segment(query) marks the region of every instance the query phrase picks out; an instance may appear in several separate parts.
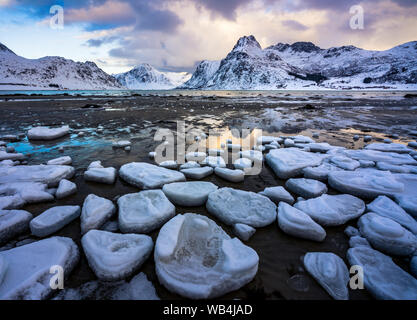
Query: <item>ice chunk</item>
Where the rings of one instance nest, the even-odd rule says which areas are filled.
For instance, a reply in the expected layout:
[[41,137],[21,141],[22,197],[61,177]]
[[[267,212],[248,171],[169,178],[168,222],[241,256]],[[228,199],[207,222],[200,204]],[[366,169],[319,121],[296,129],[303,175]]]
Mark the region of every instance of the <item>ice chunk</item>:
[[417,175],[413,174],[394,174],[395,179],[400,183],[404,185],[404,190],[401,192],[394,195],[395,201],[405,210],[415,218],[417,219]]
[[180,170],[195,168],[199,168],[201,167],[199,163],[194,161],[190,161],[183,164],[180,166]]
[[47,185],[42,183],[24,182],[19,182],[15,183],[10,183],[0,184],[0,209],[16,209],[21,207],[29,203],[35,203],[54,200],[54,196],[48,192]]
[[33,218],[32,214],[26,211],[22,210],[0,210],[0,244],[6,242],[11,239],[21,234],[29,229],[29,221]]
[[360,246],[371,247],[371,246],[367,239],[360,236],[352,236],[349,240],[349,246],[352,247],[356,247]]
[[383,217],[371,212],[364,215],[359,219],[358,224],[361,233],[371,244],[374,248],[392,255],[406,255],[404,256],[412,255],[417,249],[417,238],[413,234],[391,219]]
[[119,215],[119,224],[120,230],[124,233],[148,233],[159,228],[167,221],[175,215],[175,207],[167,198],[161,190],[149,190],[136,193],[124,195],[118,199]]
[[264,191],[258,193],[267,197],[275,203],[277,204],[282,201],[292,205],[294,203],[294,199],[291,194],[287,191],[286,191],[284,187],[280,186],[275,187],[265,188]]
[[185,155],[187,161],[194,161],[199,162],[204,160],[207,156],[208,155],[204,152],[189,152],[191,153],[187,153],[186,156]]
[[162,190],[168,198],[172,202],[177,205],[184,206],[200,206],[205,204],[210,193],[215,191],[219,188],[211,182],[193,181],[191,182],[179,182],[175,183],[167,184],[163,186]]
[[51,208],[47,210],[30,221],[30,227],[32,234],[38,237],[45,237],[56,232],[80,216],[81,210],[79,206],[57,206]]
[[347,255],[347,259],[351,265],[358,265],[363,268],[364,276],[364,283],[365,287],[376,299],[391,300],[417,300],[417,280],[410,275],[395,264],[390,257],[368,247],[360,246],[348,250]]
[[308,214],[316,222],[323,226],[336,226],[345,224],[348,221],[357,218],[363,214],[365,210],[365,203],[360,199],[353,196],[344,194],[340,195],[329,195],[325,194],[320,197],[304,201],[298,202],[294,205],[296,208]]
[[281,202],[278,207],[278,224],[281,230],[286,233],[295,237],[321,242],[326,237],[326,233],[324,229],[310,218],[307,214],[295,208],[284,202]]
[[333,171],[340,171],[344,170],[336,166],[326,162],[325,162],[319,166],[315,167],[308,167],[303,169],[302,172],[305,178],[323,181],[327,181],[329,173]]
[[29,140],[51,140],[59,138],[69,134],[70,129],[68,125],[57,128],[41,127],[35,127],[30,129],[27,134]]
[[409,230],[417,236],[417,221],[403,210],[402,208],[389,198],[385,196],[381,196],[376,198],[373,202],[367,205],[367,209],[379,215],[393,220]]
[[0,184],[6,183],[21,182],[37,182],[46,184],[50,187],[57,186],[59,182],[63,179],[70,179],[74,175],[75,171],[73,167],[68,166],[46,165],[23,165],[19,166],[4,166],[0,167]]
[[384,143],[373,143],[366,146],[365,147],[366,150],[371,150],[385,152],[405,153],[409,153],[413,150],[402,144],[396,143],[388,143],[390,144]]
[[111,145],[115,148],[123,148],[131,146],[131,142],[127,140],[123,140],[115,142]]
[[314,198],[319,196],[327,192],[327,186],[323,183],[319,181],[310,179],[302,178],[293,178],[286,181],[285,187],[292,192],[304,198]]
[[106,168],[94,167],[90,167],[84,174],[84,178],[86,181],[90,181],[99,183],[112,184],[115,182],[117,171],[115,168],[111,167]]
[[213,168],[211,167],[197,167],[193,168],[179,170],[188,178],[193,179],[202,179],[212,174],[213,172]]
[[417,172],[417,166],[411,165],[404,165],[398,166],[400,165],[394,165],[389,163],[383,162],[378,162],[376,165],[376,167],[380,170],[391,171],[389,172],[396,173],[412,173],[416,174]]
[[214,171],[216,175],[228,181],[236,183],[241,182],[244,180],[245,175],[244,171],[235,169],[235,170],[230,169],[226,168],[221,168],[217,167]]
[[21,160],[25,159],[25,155],[24,155],[21,153],[9,153],[6,151],[0,150],[0,161],[7,160],[13,160],[13,161],[17,160]]
[[82,209],[81,216],[81,233],[84,234],[88,231],[92,229],[98,229],[109,219],[113,216],[116,211],[116,209],[112,201],[104,198],[99,197],[93,194],[90,194],[85,198]]
[[404,184],[396,180],[394,176],[388,171],[382,171],[368,168],[370,169],[358,169],[354,171],[350,171],[330,172],[328,179],[329,185],[340,192],[354,195],[362,198],[371,199],[375,198],[380,195],[392,196],[397,193],[401,193],[404,189]]
[[336,300],[349,300],[349,294],[347,286],[350,278],[348,268],[342,259],[338,256],[332,253],[324,252],[310,252],[305,255],[303,260],[305,268],[320,285]]
[[359,161],[364,160],[378,162],[385,162],[397,165],[405,165],[403,164],[417,165],[417,161],[408,154],[401,154],[390,152],[386,152],[371,150],[364,149],[362,150],[344,150],[339,152],[348,157]]
[[296,148],[287,148],[281,149],[271,150],[266,156],[266,160],[268,164],[273,170],[278,177],[282,179],[286,179],[300,175],[302,173],[302,169],[309,167],[319,166],[323,161],[326,155],[317,154],[303,151]]
[[234,161],[234,165],[235,169],[242,170],[244,171],[247,168],[251,168],[252,166],[252,161],[250,159],[244,158],[240,158]]
[[184,215],[177,215],[163,226],[160,231],[156,242],[154,255],[156,272],[160,283],[170,290],[190,299],[206,299],[215,298],[240,288],[251,281],[257,273],[259,258],[256,252],[236,238],[231,239],[216,223],[207,217],[195,214],[188,213]]
[[360,162],[344,156],[334,156],[330,158],[330,162],[337,166],[338,167],[345,170],[349,170],[352,171],[360,167]]
[[163,185],[168,183],[185,181],[185,177],[183,173],[177,171],[171,170],[150,164],[141,162],[135,162],[123,165],[120,169],[119,174],[121,178],[130,184],[143,189],[152,189],[161,188]]
[[72,163],[72,158],[69,156],[64,156],[62,157],[56,158],[48,161],[47,164],[48,165],[71,165]]
[[206,206],[209,212],[225,223],[232,226],[237,223],[241,223],[249,225],[253,227],[263,227],[272,223],[276,218],[277,213],[275,204],[268,198],[259,194],[230,188],[222,188],[209,194]]
[[223,158],[219,156],[208,156],[200,163],[203,165],[207,165],[211,167],[216,168],[218,167],[222,168],[226,167],[226,164]]
[[245,158],[255,162],[263,162],[263,155],[261,151],[251,150],[246,150],[239,152],[239,154],[241,158]]
[[62,266],[66,277],[69,275],[79,260],[79,251],[73,240],[69,238],[57,237],[52,237],[8,250],[0,252],[0,256],[8,262],[8,269],[6,274],[0,287],[0,299],[14,300],[18,299],[33,300],[45,299],[51,294],[53,290],[50,285],[51,278],[56,274],[50,272],[52,266]]
[[316,152],[325,153],[335,148],[338,148],[330,145],[331,144],[325,143],[310,143],[307,145],[311,152]]
[[256,229],[252,227],[245,224],[238,223],[233,226],[233,230],[236,236],[238,236],[241,240],[246,241],[247,241],[255,234],[256,230]]
[[160,163],[159,162],[159,166],[167,169],[171,169],[176,170],[178,169],[178,165],[177,161],[173,160],[167,160],[169,161],[164,161]]
[[57,199],[61,199],[73,194],[77,192],[77,188],[76,184],[68,180],[64,179],[60,181],[58,188],[55,195],[56,195]]
[[123,234],[111,233],[106,231],[96,230],[91,230],[82,237],[81,242],[89,265],[99,279],[110,281],[120,280],[130,276],[137,271],[150,255],[153,247],[153,243],[152,238],[146,235],[130,234]]
[[139,273],[138,275],[134,276],[130,282],[127,282],[123,280],[115,282],[99,281],[91,281],[84,284],[77,288],[70,288],[62,290],[53,300],[159,300],[154,287],[152,283],[149,281],[144,273]]

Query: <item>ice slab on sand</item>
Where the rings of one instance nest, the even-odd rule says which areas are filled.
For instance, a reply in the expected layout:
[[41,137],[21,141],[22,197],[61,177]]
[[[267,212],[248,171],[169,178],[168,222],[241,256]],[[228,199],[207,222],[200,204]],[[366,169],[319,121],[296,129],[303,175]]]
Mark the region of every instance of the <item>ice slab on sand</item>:
[[226,167],[226,164],[224,160],[221,156],[207,156],[201,163],[202,165],[206,165],[212,167],[212,168],[216,168],[218,167],[222,168]]
[[317,241],[319,242],[323,241],[326,236],[326,233],[324,229],[310,218],[307,214],[295,208],[284,202],[281,202],[278,207],[278,224],[281,230],[287,234],[297,237],[309,240]]
[[19,160],[23,160],[25,157],[25,155],[21,153],[9,153],[3,150],[0,150],[0,161],[7,160],[14,160],[12,161]]
[[0,210],[0,244],[5,242],[21,234],[29,229],[29,221],[33,218],[32,214],[26,211],[22,210]]
[[59,237],[52,237],[8,250],[0,252],[0,256],[8,262],[8,268],[0,288],[0,299],[7,299],[14,300],[18,299],[33,300],[46,299],[53,290],[50,285],[50,279],[57,273],[50,273],[51,267],[57,265],[62,266],[67,277],[78,262],[79,258],[79,251],[73,240],[69,238]]
[[98,229],[109,219],[113,216],[116,211],[116,207],[114,206],[113,202],[107,199],[91,194],[85,198],[82,209],[81,216],[81,233],[84,234],[92,229]]
[[383,217],[374,213],[370,212],[361,217],[358,222],[359,229],[361,233],[371,244],[375,248],[390,255],[409,256],[413,254],[417,249],[417,240],[416,236],[396,222],[388,218]]
[[69,134],[70,129],[68,125],[57,128],[41,127],[35,127],[30,129],[27,134],[29,140],[51,140],[59,138]]
[[104,280],[113,281],[125,278],[137,271],[149,256],[153,247],[153,243],[152,238],[146,235],[130,234],[123,234],[111,233],[106,231],[96,230],[91,230],[82,237],[81,242],[89,264],[98,278]]
[[177,171],[171,170],[150,164],[141,162],[134,162],[127,164],[123,165],[120,169],[119,174],[121,178],[130,184],[140,188],[147,189],[154,189],[161,188],[163,185],[168,183],[185,181],[185,177],[183,173]]
[[246,241],[247,241],[255,234],[256,230],[256,229],[252,227],[245,224],[238,223],[233,226],[233,230],[236,236],[238,236],[241,240]]
[[49,209],[45,211],[30,221],[30,227],[32,234],[38,237],[44,237],[54,233],[62,228],[80,216],[81,208],[78,206],[57,206]]
[[221,168],[217,167],[214,171],[216,175],[228,181],[236,183],[241,182],[244,180],[245,175],[244,171],[235,169],[234,170],[226,168]]
[[291,178],[285,183],[285,187],[292,192],[304,198],[314,198],[319,196],[327,192],[327,186],[323,183],[319,181],[311,179],[301,178]]
[[360,199],[353,196],[344,194],[340,195],[329,195],[325,194],[320,197],[298,202],[294,206],[307,214],[316,222],[323,226],[336,226],[345,224],[348,221],[357,218],[363,214],[365,210],[365,203]]
[[47,161],[47,165],[71,165],[72,163],[72,158],[69,156],[65,156],[57,158]]
[[264,191],[258,193],[267,197],[275,203],[277,204],[282,201],[283,201],[291,205],[293,204],[295,200],[294,199],[292,195],[281,186],[276,186],[278,187],[273,187],[265,188]]
[[84,178],[86,181],[90,181],[99,183],[112,184],[115,182],[117,171],[115,168],[111,167],[104,168],[104,167],[93,166],[89,165],[91,166],[84,172]]
[[195,167],[193,168],[181,169],[180,172],[184,174],[187,178],[194,179],[202,179],[212,174],[213,172],[213,168],[209,167]]
[[119,215],[119,228],[124,233],[147,233],[159,228],[167,221],[175,215],[175,206],[172,204],[161,190],[146,190],[138,193],[128,194],[123,196],[118,199]]
[[325,162],[323,162],[320,166],[314,167],[307,167],[302,170],[302,172],[305,178],[318,180],[323,181],[327,181],[329,173],[333,171],[340,171],[344,170],[332,164]]
[[207,217],[195,214],[188,213],[184,215],[177,215],[163,226],[160,231],[156,242],[154,255],[156,272],[160,283],[170,290],[190,299],[206,299],[215,298],[240,288],[252,280],[257,273],[259,258],[256,252],[236,238],[231,239],[216,223]]
[[316,281],[336,300],[349,300],[349,294],[347,286],[350,278],[347,266],[341,258],[333,253],[323,252],[310,252],[305,255],[303,260],[305,268]]
[[388,152],[401,153],[399,154],[405,153],[409,153],[413,151],[413,150],[409,148],[405,145],[397,143],[388,143],[390,144],[384,143],[374,143],[367,145],[364,149],[384,152]]
[[351,266],[352,265],[360,265],[363,269],[364,275],[364,283],[365,287],[376,299],[387,300],[417,300],[417,280],[394,263],[391,258],[371,248],[362,246],[349,249],[347,253],[347,258]]
[[217,190],[219,188],[211,182],[195,181],[191,182],[179,182],[167,184],[163,186],[162,190],[171,202],[177,205],[184,206],[200,206],[205,204],[207,200],[209,194]]
[[55,195],[58,198],[56,199],[61,199],[73,194],[77,192],[77,188],[76,184],[68,180],[64,179],[62,180],[61,180],[58,186],[58,188]]
[[8,183],[0,184],[0,209],[16,209],[20,208],[26,204],[31,203],[36,203],[41,202],[50,201],[54,200],[54,196],[50,193],[48,191],[47,185],[42,183],[26,182],[19,182],[15,183]]
[[313,167],[321,165],[326,155],[317,154],[303,151],[297,148],[287,148],[283,149],[279,149],[271,150],[266,156],[266,160],[268,164],[273,170],[278,177],[282,179],[286,179],[297,176],[301,174],[303,169],[307,167]]
[[417,161],[408,154],[400,154],[392,152],[386,152],[371,150],[364,149],[360,150],[344,150],[340,151],[340,154],[359,161],[362,160],[377,162],[385,162],[396,165],[417,165]]
[[237,223],[241,223],[249,225],[253,227],[263,227],[268,225],[275,221],[277,213],[276,205],[268,198],[259,194],[230,188],[222,188],[209,194],[206,206],[208,211],[226,224],[231,225],[231,226]]

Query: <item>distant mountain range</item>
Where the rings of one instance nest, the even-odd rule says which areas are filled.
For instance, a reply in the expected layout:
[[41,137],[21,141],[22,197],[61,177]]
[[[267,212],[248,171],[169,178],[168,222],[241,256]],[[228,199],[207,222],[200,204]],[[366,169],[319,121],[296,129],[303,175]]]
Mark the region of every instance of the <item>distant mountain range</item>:
[[147,64],[141,64],[127,72],[112,76],[104,72],[93,62],[77,62],[59,57],[46,57],[38,59],[27,59],[19,56],[0,43],[0,89],[36,89],[79,90],[124,89],[151,90],[172,89],[235,90],[312,89],[402,89],[417,90],[417,41],[406,43],[385,51],[370,51],[351,46],[346,46],[322,49],[310,42],[297,42],[291,45],[281,43],[262,49],[253,35],[240,38],[230,53],[221,61],[202,61],[192,75],[186,72],[162,72]]
[[254,36],[245,36],[240,39],[229,54],[222,61],[204,61],[199,64],[191,79],[180,87],[184,89],[241,90],[304,89],[377,89],[383,88],[400,89],[417,89],[417,41],[406,43],[385,51],[370,51],[351,46],[336,47],[328,49],[322,49],[309,42],[297,42],[291,45],[281,43],[262,49]]
[[191,74],[186,72],[163,72],[159,71],[150,65],[148,64],[141,64],[129,71],[124,73],[114,75],[114,76],[120,84],[129,89],[138,90],[155,90],[172,89],[178,87],[191,78]]

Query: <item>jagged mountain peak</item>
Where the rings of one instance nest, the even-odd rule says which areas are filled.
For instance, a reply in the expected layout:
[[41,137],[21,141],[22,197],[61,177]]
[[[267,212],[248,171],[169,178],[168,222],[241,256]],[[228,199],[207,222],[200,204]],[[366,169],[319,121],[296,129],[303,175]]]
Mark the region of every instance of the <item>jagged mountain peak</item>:
[[10,53],[14,55],[16,54],[6,46],[1,43],[0,44],[0,52],[5,52]]
[[269,47],[266,49],[270,49],[282,52],[287,50],[290,49],[294,52],[304,52],[309,53],[321,51],[322,49],[311,42],[296,42],[292,44],[280,43],[276,44]]
[[232,51],[240,51],[249,48],[253,48],[262,49],[259,43],[253,35],[248,35],[250,36],[244,36],[239,39],[234,47]]

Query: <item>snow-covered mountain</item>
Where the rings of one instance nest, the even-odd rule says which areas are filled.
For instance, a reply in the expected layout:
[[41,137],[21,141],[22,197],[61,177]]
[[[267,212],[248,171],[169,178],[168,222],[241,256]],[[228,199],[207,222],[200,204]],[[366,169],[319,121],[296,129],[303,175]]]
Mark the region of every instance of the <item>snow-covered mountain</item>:
[[159,71],[151,65],[144,63],[146,64],[141,64],[129,71],[124,73],[114,75],[118,82],[129,89],[138,90],[157,90],[172,89],[179,86],[190,79],[191,74],[184,72],[163,72]]
[[27,59],[17,55],[5,46],[0,43],[0,90],[39,89],[46,89],[53,90],[57,89],[82,90],[121,89],[122,87],[115,78],[109,75],[99,68],[95,63],[88,61],[84,63],[74,61],[60,57],[45,57],[38,59]]
[[226,58],[218,62],[210,62],[204,61],[199,64],[191,79],[180,87],[190,89],[234,90],[255,89],[261,90],[282,89],[353,89],[380,88],[405,89],[417,89],[417,41],[404,44],[385,51],[370,51],[350,46],[335,47],[328,49],[322,49],[309,42],[298,42],[291,45],[281,43],[262,49],[254,36],[245,36],[240,39]]

